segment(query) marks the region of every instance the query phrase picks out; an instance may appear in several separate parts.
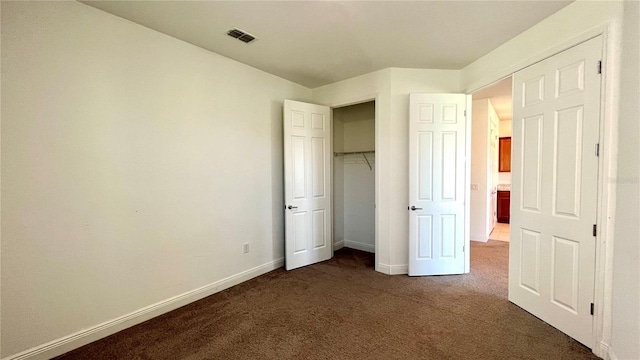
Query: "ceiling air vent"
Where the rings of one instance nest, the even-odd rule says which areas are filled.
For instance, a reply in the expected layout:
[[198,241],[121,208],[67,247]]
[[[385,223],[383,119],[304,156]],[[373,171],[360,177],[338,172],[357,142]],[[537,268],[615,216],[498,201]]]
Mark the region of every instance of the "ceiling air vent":
[[256,40],[256,37],[250,34],[249,34],[242,30],[235,28],[228,31],[226,34],[230,36],[246,43],[250,43]]

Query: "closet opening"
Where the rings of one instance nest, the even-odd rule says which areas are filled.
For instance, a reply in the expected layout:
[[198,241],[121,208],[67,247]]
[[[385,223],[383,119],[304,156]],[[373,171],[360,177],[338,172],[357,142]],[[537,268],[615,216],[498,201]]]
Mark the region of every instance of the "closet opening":
[[375,168],[376,164],[375,151],[375,117],[375,100],[332,109],[333,133],[333,228],[334,256],[342,256],[360,263],[373,270],[376,250],[375,241],[376,218],[375,211]]

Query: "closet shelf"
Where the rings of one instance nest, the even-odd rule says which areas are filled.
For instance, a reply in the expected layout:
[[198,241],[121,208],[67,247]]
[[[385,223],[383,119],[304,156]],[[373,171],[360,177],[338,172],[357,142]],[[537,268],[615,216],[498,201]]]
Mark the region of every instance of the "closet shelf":
[[375,153],[374,149],[369,151],[364,151],[344,152],[336,152],[335,151],[334,156],[348,155],[355,154],[362,154],[366,162],[370,169],[371,171],[372,169],[372,167],[368,159],[365,154],[370,153]]
[[375,153],[374,149],[369,151],[363,151],[345,152],[336,152],[335,151],[334,156],[348,155],[355,154],[360,154]]

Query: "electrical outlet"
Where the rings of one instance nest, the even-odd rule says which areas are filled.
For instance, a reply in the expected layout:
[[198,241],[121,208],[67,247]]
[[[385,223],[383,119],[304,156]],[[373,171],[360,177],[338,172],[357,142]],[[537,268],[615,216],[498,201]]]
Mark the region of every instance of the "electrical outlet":
[[243,251],[245,254],[249,253],[250,250],[249,243],[244,243],[243,246]]
[[471,190],[479,190],[479,184],[471,184]]

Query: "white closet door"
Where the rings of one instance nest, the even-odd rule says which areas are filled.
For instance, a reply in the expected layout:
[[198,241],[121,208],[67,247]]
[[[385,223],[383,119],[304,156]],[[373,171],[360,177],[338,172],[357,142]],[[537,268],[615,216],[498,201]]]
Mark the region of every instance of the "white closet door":
[[331,128],[330,111],[329,107],[288,100],[284,101],[284,139],[285,217],[285,256],[286,269],[289,270],[330,259],[332,255],[332,224],[330,183],[331,175],[330,150]]
[[514,75],[514,99],[512,167],[511,232],[509,267],[509,300],[589,347],[593,346],[591,306],[594,294],[595,250],[596,239],[593,228],[596,223],[598,161],[595,149],[599,140],[600,78],[597,65],[601,58],[601,37],[597,37],[520,71]]

